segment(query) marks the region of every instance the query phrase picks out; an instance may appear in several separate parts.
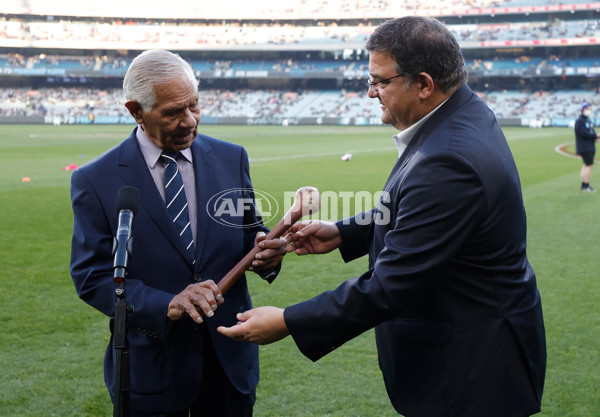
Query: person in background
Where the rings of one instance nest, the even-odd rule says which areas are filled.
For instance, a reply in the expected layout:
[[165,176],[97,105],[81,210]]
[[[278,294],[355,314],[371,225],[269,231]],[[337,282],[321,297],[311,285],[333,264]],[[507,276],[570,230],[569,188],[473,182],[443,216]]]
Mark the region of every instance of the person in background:
[[380,101],[383,121],[400,131],[394,138],[400,155],[385,185],[382,198],[375,209],[335,223],[320,221],[303,222],[292,227],[286,239],[298,255],[327,253],[338,248],[345,262],[369,254],[369,268],[363,275],[343,282],[338,288],[284,309],[264,306],[238,314],[239,324],[216,329],[236,340],[267,344],[291,335],[302,353],[315,362],[368,329],[375,328],[380,367],[389,397],[397,412],[407,417],[523,417],[540,412],[546,365],[546,344],[541,300],[534,273],[526,254],[526,218],[518,172],[507,141],[492,112],[466,84],[467,73],[459,45],[447,28],[435,19],[413,16],[386,21],[369,37],[366,47],[369,52],[369,97]]
[[[228,292],[225,301],[216,283],[257,243],[262,247],[252,268],[269,283],[277,276],[285,250],[285,240],[265,240],[266,228],[256,210],[247,154],[242,147],[197,133],[200,115],[198,83],[190,64],[169,51],[153,50],[143,52],[133,60],[124,78],[125,105],[138,124],[128,138],[107,152],[72,173],[71,194],[74,217],[70,271],[79,297],[109,317],[114,317],[117,285],[113,279],[112,241],[118,225],[116,202],[120,187],[131,186],[140,190],[140,206],[132,225],[133,251],[127,268],[126,299],[133,308],[128,314],[127,338],[129,347],[131,417],[191,417],[208,416],[239,417],[252,415],[259,374],[258,347],[247,343],[239,344],[217,333],[217,326],[236,324],[236,313],[252,307],[245,277],[241,277]],[[243,212],[230,213],[219,223],[208,213],[210,199],[226,190],[238,190],[226,194],[232,207],[244,207]],[[105,354],[104,369],[105,381],[114,402],[115,356],[112,336]]]
[[580,173],[581,181],[581,192],[596,192],[595,188],[591,187],[590,182],[596,148],[595,144],[598,138],[592,119],[590,117],[592,113],[591,105],[585,102],[582,106],[580,115],[576,121],[574,127],[576,143],[576,153],[581,156],[583,163]]

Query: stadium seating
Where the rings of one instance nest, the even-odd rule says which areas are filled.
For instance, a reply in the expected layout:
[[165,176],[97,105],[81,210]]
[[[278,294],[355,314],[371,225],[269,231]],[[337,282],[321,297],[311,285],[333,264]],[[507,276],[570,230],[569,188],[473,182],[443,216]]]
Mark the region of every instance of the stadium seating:
[[51,2],[44,0],[3,0],[3,8],[5,13],[21,15],[27,13],[45,16],[80,16],[103,17],[126,16],[133,18],[156,19],[248,19],[317,19],[321,18],[354,19],[378,18],[418,13],[418,14],[435,16],[454,15],[467,12],[474,14],[502,13],[507,9],[527,9],[552,7],[558,9],[570,9],[575,6],[583,4],[580,0],[562,0],[558,3],[551,0],[373,0],[346,0],[335,2],[324,2],[320,0],[298,0],[282,2],[276,2],[269,0],[239,1],[231,0],[222,2],[218,8],[209,2],[191,2],[183,0],[170,0],[170,7],[164,7],[164,2],[154,1],[146,1],[143,8],[134,3],[123,2],[118,0],[104,0],[100,2],[72,2],[65,0],[55,0]]
[[582,101],[596,102],[595,95],[600,89],[600,54],[595,50],[600,42],[600,25],[595,17],[597,4],[571,0],[438,0],[342,0],[334,2],[315,0],[295,0],[288,2],[225,0],[219,9],[208,3],[172,0],[167,11],[161,2],[149,0],[143,9],[115,0],[75,3],[59,0],[48,3],[42,0],[4,0],[0,30],[0,123],[16,115],[65,123],[133,123],[123,105],[124,99],[118,87],[132,58],[144,49],[159,48],[173,50],[189,61],[201,80],[202,117],[206,123],[328,123],[379,124],[381,111],[377,100],[368,100],[364,82],[368,76],[368,58],[363,46],[370,34],[384,18],[414,14],[441,17],[459,41],[464,53],[471,84],[504,123],[527,123],[531,120],[543,120],[542,125],[567,125],[577,116]]
[[[232,50],[243,47],[253,49],[291,49],[295,50],[312,49],[333,50],[341,48],[361,48],[376,25],[342,25],[332,24],[315,26],[316,22],[312,25],[271,24],[263,25],[207,25],[201,22],[184,24],[165,22],[123,24],[119,21],[105,22],[66,20],[48,22],[35,20],[23,21],[10,20],[0,23],[0,46],[18,47],[100,49],[149,49],[158,45],[166,49],[189,50],[213,50],[217,48]],[[450,29],[464,48],[480,48],[491,42],[523,41],[552,43],[555,39],[577,39],[581,41],[590,38],[588,42],[596,44],[595,38],[600,37],[600,24],[595,20],[561,20],[557,21],[504,22],[477,24],[449,24]]]
[[[358,120],[367,119],[376,121],[382,116],[378,101],[368,99],[366,89],[361,92],[306,90],[299,92],[272,90],[240,90],[236,91],[218,90],[201,90],[201,117],[213,119],[217,118],[246,120],[255,119],[280,124],[285,120],[300,119],[348,118]],[[38,90],[0,89],[0,116],[43,116],[52,121],[58,118],[64,123],[68,121],[90,123],[88,115],[115,117],[105,119],[118,123],[135,123],[123,105],[125,100],[120,89],[97,90],[84,88],[56,89],[47,88]],[[546,125],[552,124],[552,119],[566,123],[578,116],[582,102],[589,102],[600,108],[600,102],[595,91],[574,90],[549,92],[499,91],[479,94],[500,119],[544,120]]]

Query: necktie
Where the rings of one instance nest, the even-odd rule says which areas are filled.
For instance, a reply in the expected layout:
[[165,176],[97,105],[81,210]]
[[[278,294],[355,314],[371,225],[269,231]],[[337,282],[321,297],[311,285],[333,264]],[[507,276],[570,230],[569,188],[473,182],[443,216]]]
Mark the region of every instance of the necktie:
[[182,238],[191,258],[195,260],[195,250],[187,206],[187,202],[182,177],[178,169],[177,162],[177,157],[180,152],[172,153],[163,152],[161,156],[166,164],[165,171],[165,197],[167,208],[179,233]]

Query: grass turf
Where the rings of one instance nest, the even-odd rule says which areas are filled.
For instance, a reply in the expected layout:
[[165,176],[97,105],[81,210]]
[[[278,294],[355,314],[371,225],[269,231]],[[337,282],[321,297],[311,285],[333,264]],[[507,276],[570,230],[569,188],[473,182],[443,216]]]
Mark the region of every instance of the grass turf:
[[[112,406],[103,382],[102,358],[108,339],[108,319],[77,298],[68,270],[72,219],[69,195],[70,171],[61,169],[72,164],[80,165],[121,141],[130,133],[131,126],[2,126],[0,141],[0,255],[2,260],[0,302],[0,416],[111,416]],[[595,252],[600,227],[597,218],[600,195],[579,192],[580,160],[555,153],[556,146],[574,142],[571,129],[551,128],[544,129],[506,128],[505,132],[519,168],[528,217],[528,255],[538,277],[547,328],[548,366],[541,416],[597,416],[600,411],[598,335],[600,331],[598,262]],[[283,193],[310,184],[323,192],[380,191],[395,160],[396,152],[389,127],[258,127],[201,126],[201,132],[246,146],[249,154],[254,187],[275,196],[283,208]],[[258,388],[255,416],[396,416],[388,400],[378,367],[373,332],[369,331],[314,364],[300,354],[290,338],[261,349],[261,381]],[[287,255],[282,273],[271,287],[258,279],[250,279],[250,289],[255,305],[286,306],[335,287],[340,282],[361,273],[367,267],[365,258],[345,265],[337,253],[308,258]],[[350,162],[341,162],[340,157],[348,152],[354,155]],[[600,173],[594,173],[591,183],[600,185]],[[340,199],[336,216],[344,215]],[[335,208],[327,216],[336,217]]]

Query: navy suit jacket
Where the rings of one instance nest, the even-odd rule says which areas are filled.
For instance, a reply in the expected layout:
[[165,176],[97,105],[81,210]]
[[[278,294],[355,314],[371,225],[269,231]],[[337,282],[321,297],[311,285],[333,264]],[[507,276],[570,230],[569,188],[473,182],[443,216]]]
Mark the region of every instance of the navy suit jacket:
[[[71,273],[78,294],[83,300],[108,316],[113,317],[116,298],[114,294],[112,243],[118,224],[116,200],[120,188],[127,185],[140,190],[140,206],[133,223],[133,252],[128,265],[128,274],[125,281],[126,299],[135,308],[128,316],[128,337],[131,366],[131,409],[141,412],[165,412],[179,410],[189,405],[197,396],[202,376],[202,348],[206,325],[222,366],[234,386],[242,393],[251,393],[259,380],[258,347],[252,344],[236,342],[215,332],[218,326],[230,326],[236,323],[236,313],[252,308],[245,277],[240,278],[225,296],[226,300],[204,324],[198,325],[188,318],[172,322],[165,316],[172,297],[194,282],[211,279],[217,282],[253,247],[256,232],[267,231],[255,210],[244,210],[244,218],[233,212],[224,213],[228,226],[212,220],[205,209],[211,197],[220,192],[231,189],[246,189],[239,193],[229,193],[228,197],[253,198],[247,155],[242,147],[199,134],[191,146],[195,174],[198,214],[196,257],[195,266],[178,234],[147,167],[133,131],[130,137],[101,156],[73,172],[71,186],[74,221],[71,261]],[[114,360],[112,337],[106,351],[104,367],[106,385],[114,398]],[[267,278],[270,282],[276,274],[272,272]]]
[[346,262],[369,253],[369,270],[361,276],[344,282],[336,289],[286,309],[285,321],[299,349],[312,360],[316,360],[366,330],[375,327],[380,366],[391,402],[397,411],[409,417],[516,417],[529,415],[539,411],[546,365],[545,334],[540,299],[535,276],[526,256],[526,218],[517,170],[506,140],[492,112],[467,86],[463,86],[422,126],[392,170],[379,206],[372,211],[338,223],[342,239],[341,251]]

